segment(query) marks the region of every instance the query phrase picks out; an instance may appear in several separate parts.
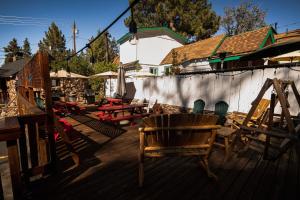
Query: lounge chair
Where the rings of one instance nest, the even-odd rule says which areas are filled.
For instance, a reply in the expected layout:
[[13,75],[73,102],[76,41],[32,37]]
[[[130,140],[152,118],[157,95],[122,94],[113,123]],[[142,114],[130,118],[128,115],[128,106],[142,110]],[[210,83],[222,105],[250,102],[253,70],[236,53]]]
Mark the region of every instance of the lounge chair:
[[143,126],[145,127],[139,129],[140,137],[139,166],[139,187],[143,186],[144,178],[144,158],[171,156],[192,156],[199,157],[201,166],[204,168],[208,176],[217,179],[217,178],[210,170],[208,163],[208,159],[215,139],[216,131],[220,126],[216,125],[218,117],[214,115],[184,114],[172,114],[168,115],[159,115],[148,117],[143,119]]
[[226,116],[229,106],[225,101],[218,101],[215,105],[215,107],[214,114],[218,116],[219,116],[218,123],[216,124],[223,125],[224,125],[226,121]]

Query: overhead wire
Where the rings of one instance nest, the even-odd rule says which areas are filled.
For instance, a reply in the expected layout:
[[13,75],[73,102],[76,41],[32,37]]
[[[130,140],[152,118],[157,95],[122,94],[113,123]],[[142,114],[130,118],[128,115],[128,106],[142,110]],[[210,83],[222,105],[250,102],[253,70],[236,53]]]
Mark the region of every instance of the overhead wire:
[[121,14],[117,17],[104,29],[94,38],[92,40],[79,50],[73,54],[67,57],[67,60],[73,57],[84,50],[85,49],[87,48],[101,36],[106,32],[122,17],[131,9],[141,0],[134,0]]

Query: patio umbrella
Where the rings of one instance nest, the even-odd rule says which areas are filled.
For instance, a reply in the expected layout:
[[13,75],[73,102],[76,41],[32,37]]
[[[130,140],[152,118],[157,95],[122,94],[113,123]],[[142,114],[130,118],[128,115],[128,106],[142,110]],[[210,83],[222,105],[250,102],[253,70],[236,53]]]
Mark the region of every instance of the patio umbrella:
[[292,62],[295,61],[300,62],[300,50],[296,50],[298,51],[295,51],[287,53],[274,57],[269,60],[273,61],[288,61]]
[[125,71],[122,65],[121,64],[118,70],[117,83],[116,93],[118,97],[119,96],[123,98],[126,94],[126,88],[125,75]]
[[106,72],[100,73],[90,76],[90,78],[95,78],[97,77],[105,79],[109,79],[110,81],[110,97],[111,95],[111,78],[116,78],[118,75],[118,73],[112,71],[108,71]]

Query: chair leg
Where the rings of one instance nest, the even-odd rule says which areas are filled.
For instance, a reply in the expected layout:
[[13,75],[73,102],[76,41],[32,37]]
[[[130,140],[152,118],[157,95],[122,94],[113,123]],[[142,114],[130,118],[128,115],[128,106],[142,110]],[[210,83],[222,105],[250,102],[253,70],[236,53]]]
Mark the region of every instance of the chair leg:
[[139,163],[139,187],[143,187],[144,179],[144,161],[143,156],[140,156]]
[[201,158],[200,163],[200,164],[202,167],[206,172],[209,178],[212,178],[217,181],[218,179],[218,177],[212,172],[211,171],[208,164],[208,159],[206,158]]
[[229,146],[229,138],[228,137],[224,137],[224,141],[225,151],[225,161],[227,161],[229,157],[229,151],[230,153]]

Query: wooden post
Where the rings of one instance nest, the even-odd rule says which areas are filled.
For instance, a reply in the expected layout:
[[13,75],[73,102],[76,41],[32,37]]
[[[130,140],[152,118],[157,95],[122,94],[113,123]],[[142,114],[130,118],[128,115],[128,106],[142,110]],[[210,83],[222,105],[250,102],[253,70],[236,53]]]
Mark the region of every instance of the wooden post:
[[51,83],[49,67],[49,55],[45,53],[39,52],[38,53],[38,58],[39,64],[41,68],[41,71],[43,79],[42,85],[44,89],[45,95],[45,110],[47,114],[46,121],[46,132],[48,136],[49,140],[50,154],[50,163],[49,163],[51,170],[55,170],[57,156],[56,155],[56,146],[54,136],[54,120],[53,122],[54,117],[52,107],[52,100]]
[[21,175],[19,157],[18,145],[17,141],[21,134],[20,128],[17,117],[8,117],[1,121],[0,122],[0,141],[6,141],[8,154],[8,158],[10,171],[12,186],[13,195],[15,200],[21,200],[23,195],[22,188]]
[[274,87],[277,93],[279,101],[282,107],[282,111],[284,115],[287,122],[288,127],[289,131],[290,134],[295,132],[294,126],[292,121],[291,118],[290,113],[287,107],[287,101],[284,94],[283,93],[279,83],[277,79],[275,78],[273,81]]
[[145,134],[142,128],[140,130],[139,128],[140,142],[139,159],[139,187],[142,187],[143,186],[144,178],[144,146]]

